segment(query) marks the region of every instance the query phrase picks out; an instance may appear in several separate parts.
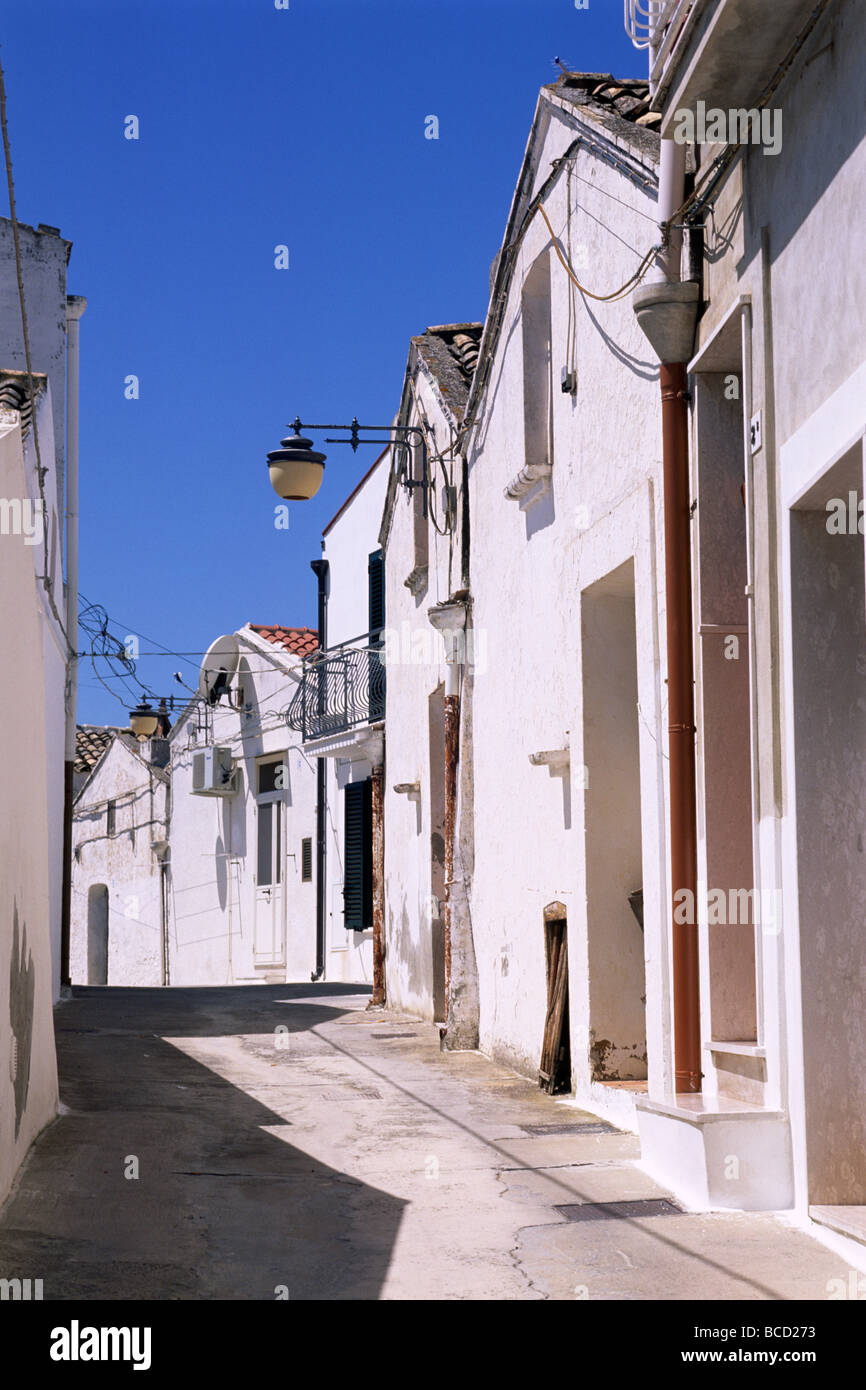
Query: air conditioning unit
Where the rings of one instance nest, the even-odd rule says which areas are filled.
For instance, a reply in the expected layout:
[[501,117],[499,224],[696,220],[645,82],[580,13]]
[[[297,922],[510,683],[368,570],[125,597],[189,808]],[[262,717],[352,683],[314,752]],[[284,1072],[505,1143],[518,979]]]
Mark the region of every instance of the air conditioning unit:
[[194,753],[192,767],[192,790],[194,794],[212,796],[230,796],[237,790],[237,777],[234,769],[231,749],[226,746],[210,746]]

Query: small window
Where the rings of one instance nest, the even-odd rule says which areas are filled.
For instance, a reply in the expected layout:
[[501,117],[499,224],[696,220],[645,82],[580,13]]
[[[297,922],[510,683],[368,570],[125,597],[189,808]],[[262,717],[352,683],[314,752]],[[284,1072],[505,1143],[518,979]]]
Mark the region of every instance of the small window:
[[301,855],[301,878],[303,882],[308,882],[312,881],[312,837],[302,838]]
[[109,800],[107,804],[107,835],[112,838],[116,832],[116,800]]
[[381,549],[370,554],[368,558],[368,632],[376,638],[385,626],[385,582],[383,553]]
[[362,781],[347,783],[344,794],[344,925],[347,930],[366,931],[372,927],[372,781],[368,778]]
[[272,793],[278,793],[288,788],[288,767],[286,762],[281,758],[276,760],[258,764],[258,795],[260,796]]

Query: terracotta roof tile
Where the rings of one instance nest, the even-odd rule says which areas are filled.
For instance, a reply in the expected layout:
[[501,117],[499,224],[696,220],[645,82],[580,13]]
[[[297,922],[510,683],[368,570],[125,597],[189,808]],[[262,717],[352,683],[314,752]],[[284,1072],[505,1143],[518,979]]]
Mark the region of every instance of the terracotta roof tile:
[[123,737],[132,747],[136,747],[136,743],[128,727],[110,726],[77,726],[76,735],[76,755],[73,769],[76,774],[89,773],[94,767],[113,738],[117,736]]
[[271,644],[284,651],[290,652],[300,657],[310,656],[318,647],[318,631],[306,627],[300,628],[291,628],[278,625],[260,625],[249,622],[247,626]]
[[484,325],[476,322],[429,326],[423,335],[414,336],[411,341],[434,376],[445,403],[461,418],[478,358],[478,352]]

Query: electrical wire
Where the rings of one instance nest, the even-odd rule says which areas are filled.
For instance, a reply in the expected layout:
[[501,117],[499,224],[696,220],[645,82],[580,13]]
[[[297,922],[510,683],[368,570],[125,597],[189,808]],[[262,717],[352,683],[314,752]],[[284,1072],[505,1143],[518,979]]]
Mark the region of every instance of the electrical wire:
[[650,263],[658,250],[658,246],[653,246],[646,252],[634,274],[618,289],[607,294],[598,294],[586,288],[577,278],[562,251],[557,237],[543,205],[539,204],[538,209],[550,233],[554,251],[573,284],[587,297],[600,302],[611,302],[623,298],[640,283],[649,268]]

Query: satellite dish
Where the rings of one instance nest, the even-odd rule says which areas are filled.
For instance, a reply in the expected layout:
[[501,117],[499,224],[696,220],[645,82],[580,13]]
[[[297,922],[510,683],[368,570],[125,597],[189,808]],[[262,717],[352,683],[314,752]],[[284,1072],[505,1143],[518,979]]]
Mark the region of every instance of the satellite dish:
[[198,684],[198,693],[211,704],[216,704],[220,698],[228,689],[231,678],[237,670],[240,658],[239,645],[234,635],[227,634],[218,638],[210,647],[206,653],[201,666]]

